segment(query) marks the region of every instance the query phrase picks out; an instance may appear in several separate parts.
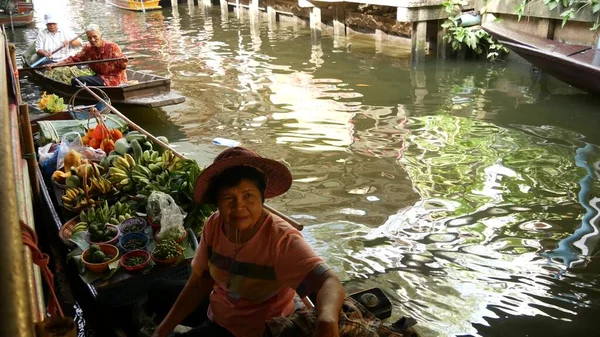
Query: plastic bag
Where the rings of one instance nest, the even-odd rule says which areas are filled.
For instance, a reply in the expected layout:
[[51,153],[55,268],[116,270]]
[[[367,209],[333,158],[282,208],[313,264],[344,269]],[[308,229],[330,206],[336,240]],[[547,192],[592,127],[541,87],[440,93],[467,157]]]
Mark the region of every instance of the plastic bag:
[[64,158],[69,150],[73,149],[80,153],[83,153],[83,145],[80,134],[77,132],[71,132],[64,134],[58,147],[57,151],[58,153],[56,170],[60,170],[64,164]]
[[72,149],[80,153],[85,158],[91,161],[100,162],[106,157],[106,153],[100,149],[95,149],[91,147],[84,146],[81,139],[81,135],[77,132],[71,132],[64,134],[57,150],[58,155],[56,165],[56,170],[60,170],[64,164],[64,158],[67,152]]
[[38,161],[42,172],[44,177],[50,177],[56,169],[57,161],[58,156],[57,145],[52,143],[50,143],[42,147],[38,148]]
[[147,209],[146,209],[148,217],[152,219],[153,222],[159,222],[161,228],[156,237],[160,240],[171,238],[177,241],[185,235],[184,220],[187,214],[177,205],[172,197],[165,193],[156,191],[151,193],[148,199]]

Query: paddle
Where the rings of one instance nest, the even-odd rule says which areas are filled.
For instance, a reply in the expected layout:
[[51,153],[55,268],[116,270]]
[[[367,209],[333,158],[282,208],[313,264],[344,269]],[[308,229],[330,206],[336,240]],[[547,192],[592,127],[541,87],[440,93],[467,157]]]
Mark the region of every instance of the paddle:
[[[40,63],[48,59],[49,58],[45,56],[43,57],[31,65],[31,68],[33,68],[37,66]],[[70,40],[69,39],[68,45],[69,45],[76,40],[87,33],[84,32],[78,35],[74,38]],[[51,56],[65,47],[64,45],[63,45],[58,48],[54,50],[51,54]]]
[[[187,159],[184,155],[177,151],[167,144],[162,141],[133,122],[125,116],[119,111],[97,94],[91,89],[76,78],[75,77],[76,82],[87,91],[100,102],[110,109],[114,114],[118,116],[126,122],[130,126],[134,129],[145,135],[164,149],[168,149],[172,151],[174,155],[182,159]],[[304,228],[300,223],[284,214],[265,204],[265,208],[285,220],[298,230],[300,231]]]
[[61,64],[54,66],[49,65],[29,68],[22,68],[17,70],[20,72],[24,71],[37,70],[47,70],[49,67],[54,68],[69,66],[87,65],[97,63],[111,62],[115,61],[128,60],[134,59],[134,57],[129,57],[127,58],[123,57],[121,58],[115,58],[100,60],[85,61],[66,64]]

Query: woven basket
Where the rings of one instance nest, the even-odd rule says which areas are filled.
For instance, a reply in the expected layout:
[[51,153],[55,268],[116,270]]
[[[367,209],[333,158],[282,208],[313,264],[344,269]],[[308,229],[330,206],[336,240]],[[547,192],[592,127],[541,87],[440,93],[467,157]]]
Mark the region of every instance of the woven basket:
[[75,225],[80,222],[79,220],[79,216],[77,216],[67,221],[61,228],[59,232],[59,236],[63,243],[68,246],[71,247],[75,246],[74,242],[69,241],[71,237],[72,233],[72,230]]

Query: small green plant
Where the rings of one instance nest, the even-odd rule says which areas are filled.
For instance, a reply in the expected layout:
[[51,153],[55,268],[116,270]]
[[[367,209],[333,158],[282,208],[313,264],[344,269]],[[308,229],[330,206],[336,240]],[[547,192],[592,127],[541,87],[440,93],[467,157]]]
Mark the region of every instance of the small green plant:
[[449,42],[453,50],[457,51],[465,46],[475,51],[478,55],[482,54],[486,46],[488,51],[487,58],[492,61],[497,59],[501,53],[508,53],[508,49],[498,42],[484,30],[480,27],[460,27],[458,20],[462,12],[462,6],[466,5],[468,1],[462,0],[448,0],[442,4],[449,15],[448,19],[442,24],[442,28],[448,29],[444,39]]
[[578,13],[584,10],[591,10],[592,16],[596,20],[590,30],[595,31],[600,28],[600,0],[525,0],[521,0],[516,9],[516,13],[520,20],[523,15],[525,15],[525,11],[528,6],[541,1],[551,10],[563,10],[560,14],[562,21],[562,27],[570,20],[576,17]]

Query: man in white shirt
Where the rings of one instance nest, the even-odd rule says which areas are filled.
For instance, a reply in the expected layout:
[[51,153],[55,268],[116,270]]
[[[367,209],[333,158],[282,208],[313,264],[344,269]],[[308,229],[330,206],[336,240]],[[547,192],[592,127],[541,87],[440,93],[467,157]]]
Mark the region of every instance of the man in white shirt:
[[[36,56],[32,62],[41,57],[47,57],[47,60],[46,60],[37,65],[39,66],[50,63],[59,62],[72,55],[78,50],[74,49],[82,46],[82,40],[79,38],[72,40],[76,37],[73,32],[66,28],[61,28],[59,29],[56,17],[52,14],[45,14],[44,17],[46,25],[46,29],[42,30],[38,35],[35,42]],[[64,48],[53,54],[51,53],[60,47]]]

